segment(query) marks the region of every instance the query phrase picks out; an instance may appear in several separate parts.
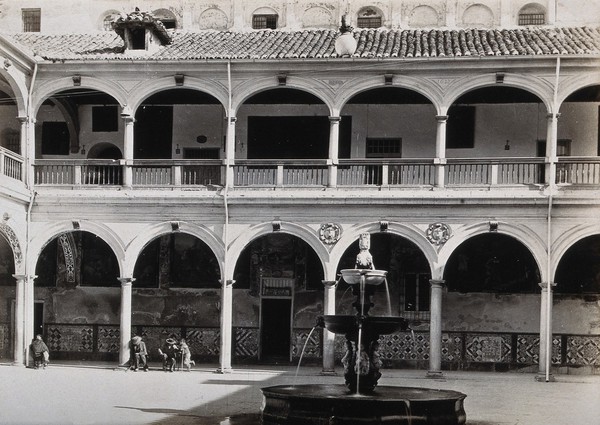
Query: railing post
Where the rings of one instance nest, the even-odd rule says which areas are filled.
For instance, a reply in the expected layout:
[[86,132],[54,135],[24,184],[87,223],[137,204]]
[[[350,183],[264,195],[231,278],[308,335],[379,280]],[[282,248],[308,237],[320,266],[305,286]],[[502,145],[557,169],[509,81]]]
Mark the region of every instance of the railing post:
[[127,109],[129,108],[123,108],[122,117],[125,123],[124,142],[124,161],[120,162],[123,167],[123,185],[130,188],[133,184],[133,172],[132,163],[134,156],[134,127],[135,119]]
[[74,165],[73,168],[73,184],[78,185],[80,185],[84,184],[83,178],[83,174],[82,170],[83,166],[81,165]]
[[172,174],[173,185],[176,186],[181,186],[182,184],[182,166],[180,165],[173,165],[172,170],[173,176]]
[[500,168],[498,163],[492,163],[490,173],[491,171],[491,185],[494,186],[498,185],[499,179],[499,172]]
[[339,125],[342,117],[336,116],[329,116],[330,125],[329,146],[328,173],[328,187],[337,187],[337,171],[339,151]]
[[234,184],[234,175],[235,153],[235,146],[236,124],[237,118],[233,114],[234,110],[230,110],[227,118],[227,127],[226,144],[225,151],[226,149],[225,162],[226,167],[225,174],[225,184],[231,188]]
[[5,175],[5,153],[4,149],[0,149],[0,175]]
[[546,158],[547,162],[546,167],[546,182],[548,186],[553,187],[556,185],[557,159],[557,126],[560,115],[559,113],[551,113],[547,115],[547,125],[546,148]]
[[436,178],[435,185],[441,188],[445,186],[445,182],[446,148],[446,126],[448,118],[448,115],[436,115],[437,124],[436,133],[436,158],[433,160],[436,167]]
[[384,186],[388,186],[389,184],[389,164],[383,164],[381,170],[382,175],[381,178],[381,185]]
[[278,187],[282,187],[284,183],[284,166],[283,164],[279,164],[277,165],[276,176],[276,186]]

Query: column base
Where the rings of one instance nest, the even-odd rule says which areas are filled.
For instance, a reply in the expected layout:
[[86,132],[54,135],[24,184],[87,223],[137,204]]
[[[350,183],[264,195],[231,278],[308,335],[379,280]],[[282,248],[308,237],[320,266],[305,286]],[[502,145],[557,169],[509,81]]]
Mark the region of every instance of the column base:
[[225,368],[220,367],[214,371],[214,373],[221,374],[229,374],[233,372],[233,369],[229,367]]
[[23,362],[17,361],[13,361],[11,365],[11,366],[18,367],[25,367],[25,364]]
[[433,371],[431,370],[427,372],[426,377],[426,378],[435,379],[443,379],[445,378],[443,372],[441,371]]
[[323,369],[320,373],[321,376],[338,376],[338,373],[333,369]]
[[537,375],[536,373],[535,380],[537,382],[556,382],[556,379],[555,377],[551,372],[548,377],[548,381],[546,381],[546,374],[544,373],[538,373]]

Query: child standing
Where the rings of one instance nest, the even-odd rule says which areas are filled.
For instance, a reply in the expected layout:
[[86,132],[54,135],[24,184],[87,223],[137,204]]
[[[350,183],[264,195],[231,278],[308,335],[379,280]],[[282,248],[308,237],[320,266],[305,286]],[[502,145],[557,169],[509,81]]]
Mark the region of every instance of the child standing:
[[191,361],[191,353],[189,347],[186,342],[185,339],[181,339],[180,343],[180,347],[182,354],[182,361],[183,365],[187,368],[188,371],[191,371],[191,366],[196,364],[195,363],[192,359]]

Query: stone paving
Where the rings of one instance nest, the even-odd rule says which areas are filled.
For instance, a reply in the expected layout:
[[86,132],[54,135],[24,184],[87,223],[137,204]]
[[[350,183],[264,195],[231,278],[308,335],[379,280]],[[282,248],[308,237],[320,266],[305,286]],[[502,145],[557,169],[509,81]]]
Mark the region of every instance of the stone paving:
[[[180,371],[172,373],[163,372],[158,365],[152,365],[149,372],[131,372],[106,364],[51,364],[45,371],[0,364],[0,423],[6,425],[31,424],[73,425],[98,424],[225,425],[229,424],[252,425],[259,423],[262,387],[281,384],[326,383],[339,384],[343,382],[343,376],[320,376],[320,368],[312,366],[301,368],[297,377],[295,366],[242,366],[227,374],[215,373],[216,365],[198,365],[190,372]],[[457,390],[466,394],[465,407],[468,425],[600,425],[600,376],[555,375],[556,382],[535,382],[535,375],[528,373],[446,372],[443,379],[426,379],[424,371],[385,369],[380,384]]]

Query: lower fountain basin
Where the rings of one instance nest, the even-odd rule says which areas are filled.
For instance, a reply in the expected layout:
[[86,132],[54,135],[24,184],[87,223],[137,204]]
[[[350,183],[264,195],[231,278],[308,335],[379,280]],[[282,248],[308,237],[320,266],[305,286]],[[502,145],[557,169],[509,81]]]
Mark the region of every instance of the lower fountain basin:
[[[386,316],[366,316],[362,322],[363,332],[372,334],[385,335],[391,334],[400,330],[406,330],[408,327],[408,321],[402,317]],[[357,316],[351,315],[324,315],[323,318],[325,328],[331,332],[338,334],[349,334],[357,332],[358,328],[358,320]]]
[[370,285],[378,285],[384,282],[387,272],[383,270],[363,269],[342,269],[340,272],[345,282],[351,285],[360,283],[362,276],[365,280],[365,284]]
[[310,384],[308,385],[285,385],[262,388],[263,398],[263,406],[261,410],[262,425],[319,425],[326,424],[347,425],[359,423],[367,425],[376,424],[400,425],[404,424],[419,425],[461,425],[466,423],[466,414],[464,408],[465,394],[455,391],[408,387],[380,386],[367,395],[351,393],[344,385]]

